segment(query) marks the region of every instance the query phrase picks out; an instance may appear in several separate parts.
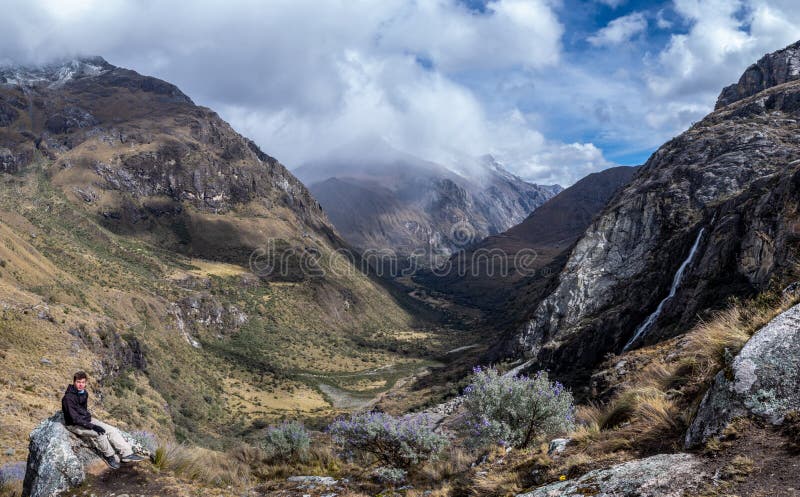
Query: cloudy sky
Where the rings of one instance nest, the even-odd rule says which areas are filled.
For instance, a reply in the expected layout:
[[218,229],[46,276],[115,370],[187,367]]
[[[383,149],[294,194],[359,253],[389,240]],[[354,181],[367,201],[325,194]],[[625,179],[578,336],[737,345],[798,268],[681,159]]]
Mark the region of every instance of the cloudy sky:
[[795,0],[329,0],[231,0],[211,2],[92,0],[0,0],[0,60],[30,63],[79,54],[99,54],[112,63],[175,83],[198,103],[211,107],[240,131],[291,168],[347,144],[379,137],[407,152],[455,167],[467,157],[491,153],[521,177],[543,183],[570,184],[587,173],[617,164],[640,164],[661,144],[710,112],[721,87],[736,81],[744,69],[761,56],[800,39],[800,11]]

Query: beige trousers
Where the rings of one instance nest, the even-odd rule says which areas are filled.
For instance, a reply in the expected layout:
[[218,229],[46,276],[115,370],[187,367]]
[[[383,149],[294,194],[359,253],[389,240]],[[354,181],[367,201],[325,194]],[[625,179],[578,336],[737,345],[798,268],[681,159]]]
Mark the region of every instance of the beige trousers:
[[115,455],[115,451],[119,453],[122,458],[131,455],[133,452],[131,445],[124,439],[118,429],[92,417],[91,423],[100,426],[105,430],[105,434],[99,434],[93,430],[74,425],[67,426],[67,429],[92,445],[106,457],[110,457]]

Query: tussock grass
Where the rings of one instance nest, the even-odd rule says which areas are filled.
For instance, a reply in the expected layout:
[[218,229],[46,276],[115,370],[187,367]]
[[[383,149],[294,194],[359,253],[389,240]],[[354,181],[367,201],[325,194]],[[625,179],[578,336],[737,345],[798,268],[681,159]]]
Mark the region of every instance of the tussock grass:
[[265,480],[284,479],[290,476],[299,474],[308,475],[330,476],[337,477],[342,474],[347,465],[339,459],[329,444],[312,444],[307,457],[304,461],[292,461],[264,462],[253,468],[258,477]]
[[[632,352],[630,356],[635,359],[644,359],[645,366],[631,373],[614,397],[604,406],[590,406],[582,410],[584,425],[597,424],[601,430],[612,431],[619,437],[628,439],[630,446],[644,447],[653,446],[664,447],[665,441],[680,445],[680,437],[690,422],[703,395],[719,371],[724,371],[752,335],[776,316],[798,302],[798,298],[767,293],[748,301],[734,301],[729,308],[714,313],[683,336],[668,342]],[[587,439],[587,427],[574,433],[579,440]],[[606,435],[599,438],[606,442],[614,438]]]
[[450,446],[436,461],[432,461],[424,465],[418,473],[420,478],[433,482],[440,482],[449,480],[455,478],[464,472],[468,470],[474,459],[472,455],[460,447],[456,446]]
[[685,348],[687,356],[712,362],[718,366],[722,365],[728,358],[735,355],[756,331],[764,326],[779,314],[787,310],[798,302],[798,297],[779,296],[772,294],[765,294],[745,303],[736,302],[728,309],[715,313],[711,319],[702,322],[686,335]]
[[22,493],[22,480],[13,480],[15,481],[8,482],[0,481],[0,497],[19,497]]
[[741,482],[745,481],[747,477],[755,468],[755,463],[752,458],[742,455],[738,455],[722,470],[721,475],[723,479],[737,482]]
[[637,433],[660,432],[671,432],[683,428],[680,419],[680,410],[675,401],[664,390],[652,385],[640,387],[638,383],[633,383],[637,386],[632,386],[625,389],[609,403],[607,407],[598,413],[598,425],[603,431],[621,427]]
[[470,495],[485,497],[508,497],[513,496],[521,492],[524,488],[521,478],[518,472],[514,471],[489,471],[484,474],[476,476],[471,482]]
[[157,448],[153,463],[159,470],[168,471],[179,477],[195,482],[213,486],[222,486],[226,485],[239,486],[245,486],[249,484],[251,479],[251,467],[239,458],[236,453],[225,453],[211,450],[200,447],[169,443],[164,446]]

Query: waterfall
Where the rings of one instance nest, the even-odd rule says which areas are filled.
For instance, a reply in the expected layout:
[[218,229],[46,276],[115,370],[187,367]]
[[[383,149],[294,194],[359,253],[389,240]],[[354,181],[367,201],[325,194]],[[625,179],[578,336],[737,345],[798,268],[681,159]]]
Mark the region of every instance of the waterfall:
[[645,321],[641,324],[637,328],[633,336],[624,347],[623,351],[628,350],[634,342],[645,336],[648,331],[657,320],[666,302],[675,296],[677,290],[680,285],[685,270],[694,257],[697,250],[705,228],[701,228],[687,257],[682,263],[675,274],[672,283],[669,293],[659,304],[653,313],[649,315]]

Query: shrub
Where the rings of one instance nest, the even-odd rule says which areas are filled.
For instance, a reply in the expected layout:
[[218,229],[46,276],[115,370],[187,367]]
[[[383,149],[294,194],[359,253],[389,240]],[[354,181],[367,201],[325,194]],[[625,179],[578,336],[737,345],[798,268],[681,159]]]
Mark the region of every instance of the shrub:
[[134,441],[147,451],[150,455],[154,454],[159,446],[157,438],[152,432],[146,431],[137,431],[129,433]]
[[382,466],[377,468],[373,473],[375,477],[379,482],[392,485],[394,486],[403,483],[406,479],[408,473],[404,470],[399,468]]
[[26,468],[26,462],[16,462],[14,463],[10,463],[0,466],[0,496],[6,496],[13,497],[20,494],[22,490],[22,482],[25,476]]
[[285,422],[278,426],[270,426],[267,431],[265,440],[262,445],[268,459],[273,461],[279,459],[286,461],[305,461],[308,455],[310,444],[310,438],[307,431],[301,423],[292,421],[290,422]]
[[470,384],[464,391],[465,400],[463,404],[466,414],[463,427],[470,437],[469,444],[478,447],[494,444],[516,447],[527,447],[539,436],[570,430],[574,427],[574,406],[572,394],[557,382],[550,382],[546,372],[541,371],[532,377],[500,375],[495,369],[483,369],[476,367]]
[[350,457],[356,455],[375,458],[386,466],[407,469],[429,460],[435,460],[447,443],[447,438],[434,432],[426,416],[422,415],[409,415],[397,418],[387,414],[378,412],[352,414],[349,420],[341,419],[334,422],[329,428],[334,443],[338,445],[345,456]]
[[0,466],[0,482],[5,483],[13,482],[18,480],[20,481],[24,479],[26,471],[26,462],[13,462],[15,463],[10,463]]

